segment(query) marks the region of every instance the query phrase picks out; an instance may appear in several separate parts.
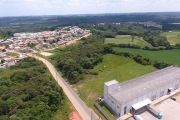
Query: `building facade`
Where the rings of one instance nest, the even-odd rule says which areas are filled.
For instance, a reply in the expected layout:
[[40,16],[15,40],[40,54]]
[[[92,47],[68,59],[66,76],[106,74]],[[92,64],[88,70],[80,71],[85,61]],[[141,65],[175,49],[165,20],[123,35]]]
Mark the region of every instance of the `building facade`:
[[[180,88],[180,67],[178,66],[171,66],[166,68],[147,74],[142,76],[122,83],[119,83],[115,80],[114,80],[104,83],[104,100],[107,105],[113,110],[117,117],[118,116],[122,116],[125,114],[130,112],[135,114],[135,113],[139,111],[145,107],[141,104],[144,104],[148,101],[152,101],[169,93],[173,90]],[[141,106],[141,109],[137,108],[139,109],[133,108],[133,106],[137,106],[137,104]],[[136,110],[138,111],[133,111]]]

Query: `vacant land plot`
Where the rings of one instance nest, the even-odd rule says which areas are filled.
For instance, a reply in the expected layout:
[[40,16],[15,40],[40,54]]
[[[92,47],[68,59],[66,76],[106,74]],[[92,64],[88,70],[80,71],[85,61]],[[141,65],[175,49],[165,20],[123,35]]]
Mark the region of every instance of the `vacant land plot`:
[[142,37],[138,37],[136,36],[133,41],[132,38],[130,35],[119,35],[117,36],[115,37],[117,38],[107,38],[105,39],[105,43],[109,43],[122,44],[133,44],[138,45],[142,47],[143,47],[147,46],[152,47],[150,44],[145,41],[144,41]]
[[45,56],[51,56],[52,54],[53,53],[44,52],[39,53]]
[[106,55],[105,54],[103,62],[98,65],[91,70],[89,71],[93,72],[97,72],[100,74],[96,75],[87,75],[85,80],[81,81],[73,86],[73,87],[82,100],[90,107],[96,110],[94,106],[93,105],[94,100],[103,95],[103,88],[104,82],[106,82],[115,79],[120,82],[121,82],[137,77],[151,72],[156,70],[154,67],[150,66],[144,66],[139,64],[135,62],[131,59],[123,57],[110,54]]
[[138,54],[148,58],[151,60],[157,60],[169,63],[180,65],[180,49],[169,50],[153,51],[144,50],[140,49],[124,48],[120,48],[114,47],[116,48],[112,48],[116,51],[123,52],[128,52],[134,55],[137,55]]
[[180,43],[180,31],[172,31],[170,32],[164,32],[160,35],[166,36],[169,43],[171,44],[175,44]]
[[11,53],[7,53],[12,57],[15,57],[19,55],[19,54],[13,52],[9,52]]

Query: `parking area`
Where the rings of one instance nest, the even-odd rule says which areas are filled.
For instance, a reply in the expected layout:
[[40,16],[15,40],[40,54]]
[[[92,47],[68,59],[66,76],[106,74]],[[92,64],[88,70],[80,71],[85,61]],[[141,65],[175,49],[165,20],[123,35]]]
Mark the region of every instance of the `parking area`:
[[[171,94],[165,95],[164,96],[159,98],[154,101],[152,101],[151,105],[155,106],[158,109],[162,112],[163,116],[164,117],[160,120],[180,120],[180,89],[176,89],[178,90],[173,91]],[[159,120],[159,119],[148,111],[146,111],[142,113],[139,115],[145,119],[143,120]],[[131,116],[133,115],[129,113],[125,115],[120,118],[119,120],[133,120],[135,119]],[[169,98],[175,98],[176,100],[174,101],[171,99]]]
[[[163,118],[160,120],[179,120],[180,118],[180,103],[178,103],[178,102],[171,99],[168,99],[164,101],[154,106],[161,111],[163,115]],[[145,112],[139,115],[141,116],[145,119],[143,120],[159,120],[159,119],[148,111]]]
[[179,104],[180,102],[180,93],[176,94],[178,95],[173,96]]

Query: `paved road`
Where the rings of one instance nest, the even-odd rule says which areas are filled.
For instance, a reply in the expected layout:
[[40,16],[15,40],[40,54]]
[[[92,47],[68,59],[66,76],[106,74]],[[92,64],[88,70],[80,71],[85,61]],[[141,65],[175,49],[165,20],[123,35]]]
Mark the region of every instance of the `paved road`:
[[86,105],[78,96],[72,89],[59,74],[50,62],[43,58],[35,56],[31,54],[28,54],[28,56],[30,56],[40,60],[45,64],[46,64],[46,65],[55,79],[62,88],[67,96],[74,106],[75,108],[79,113],[84,120],[97,120],[99,119],[95,118],[94,112],[92,113],[88,107]]

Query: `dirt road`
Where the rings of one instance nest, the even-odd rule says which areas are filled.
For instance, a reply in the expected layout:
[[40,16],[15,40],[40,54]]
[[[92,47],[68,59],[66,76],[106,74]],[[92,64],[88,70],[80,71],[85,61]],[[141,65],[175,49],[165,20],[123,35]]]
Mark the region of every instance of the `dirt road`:
[[98,120],[95,116],[86,105],[73,90],[65,81],[59,74],[50,62],[43,58],[39,57],[36,56],[32,54],[28,54],[28,56],[30,56],[42,61],[48,68],[54,78],[63,89],[65,93],[69,99],[72,103],[75,108],[79,113],[83,119],[84,120]]

